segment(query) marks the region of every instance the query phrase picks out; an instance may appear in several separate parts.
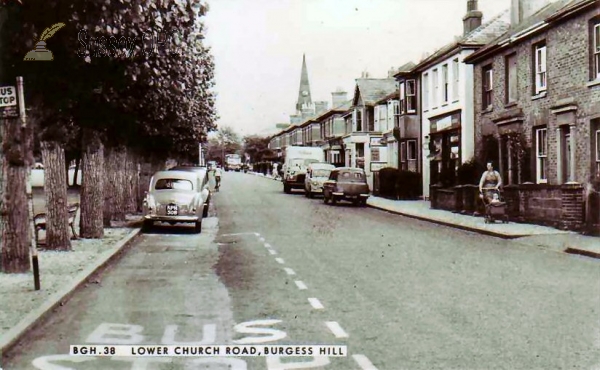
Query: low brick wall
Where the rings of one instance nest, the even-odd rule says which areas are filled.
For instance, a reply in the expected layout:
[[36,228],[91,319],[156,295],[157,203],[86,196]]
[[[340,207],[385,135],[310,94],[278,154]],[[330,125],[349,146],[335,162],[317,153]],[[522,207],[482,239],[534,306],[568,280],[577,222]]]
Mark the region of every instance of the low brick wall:
[[[507,205],[507,212],[511,220],[545,225],[568,230],[581,230],[585,227],[586,199],[584,188],[581,184],[575,183],[560,185],[531,184],[511,185],[504,187],[503,195]],[[483,213],[483,204],[479,199],[478,187],[474,185],[464,185],[448,189],[443,189],[437,186],[431,186],[430,191],[432,208],[464,213]]]

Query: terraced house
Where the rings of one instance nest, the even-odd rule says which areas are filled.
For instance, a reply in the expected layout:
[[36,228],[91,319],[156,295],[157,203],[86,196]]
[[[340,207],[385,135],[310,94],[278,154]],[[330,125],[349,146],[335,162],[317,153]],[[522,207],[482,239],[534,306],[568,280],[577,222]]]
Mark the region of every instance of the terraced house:
[[440,184],[446,188],[455,184],[458,166],[474,157],[474,122],[473,99],[473,67],[464,63],[466,57],[504,33],[509,28],[509,15],[507,11],[493,17],[487,22],[482,24],[483,15],[478,9],[477,0],[467,0],[467,12],[463,19],[464,33],[452,42],[439,49],[416,65],[411,71],[419,73],[421,102],[421,131],[425,145],[422,152],[423,170],[423,195],[427,198],[430,194],[430,184]]
[[480,159],[496,161],[507,185],[506,193],[510,200],[512,217],[578,230],[585,224],[591,229],[599,230],[598,196],[600,173],[600,0],[580,0],[536,1],[513,0],[511,11],[511,26],[508,32],[468,57],[466,61],[474,66],[475,88],[476,146]]

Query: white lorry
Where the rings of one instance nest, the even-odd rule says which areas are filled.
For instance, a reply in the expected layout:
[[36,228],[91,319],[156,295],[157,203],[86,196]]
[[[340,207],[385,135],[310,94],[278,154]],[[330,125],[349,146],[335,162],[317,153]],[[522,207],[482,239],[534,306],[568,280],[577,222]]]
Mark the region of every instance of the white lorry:
[[324,152],[321,148],[317,147],[288,146],[285,150],[284,154],[283,171],[283,189],[285,193],[290,193],[293,188],[304,189],[306,172],[309,164],[317,162],[324,162]]

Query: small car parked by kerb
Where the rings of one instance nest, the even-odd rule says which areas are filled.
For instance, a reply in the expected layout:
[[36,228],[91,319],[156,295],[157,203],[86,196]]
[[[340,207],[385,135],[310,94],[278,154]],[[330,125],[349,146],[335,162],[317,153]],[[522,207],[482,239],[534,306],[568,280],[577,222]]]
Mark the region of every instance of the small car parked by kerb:
[[333,205],[342,200],[351,201],[355,205],[365,206],[370,193],[369,186],[366,179],[366,175],[364,170],[359,168],[341,167],[332,170],[328,180],[324,182],[323,195],[325,204],[331,203]]
[[195,227],[195,232],[201,232],[202,220],[205,207],[207,207],[207,202],[209,195],[208,185],[202,185],[203,182],[196,172],[180,171],[158,171],[152,177],[150,183],[149,190],[146,194],[143,204],[143,210],[144,214],[143,227],[145,231],[149,230],[153,226],[155,222],[167,222],[172,225],[179,223],[193,223]]
[[308,167],[305,179],[305,196],[309,198],[313,198],[315,194],[323,194],[323,185],[325,181],[329,178],[330,173],[335,167],[334,165],[326,163],[311,163]]

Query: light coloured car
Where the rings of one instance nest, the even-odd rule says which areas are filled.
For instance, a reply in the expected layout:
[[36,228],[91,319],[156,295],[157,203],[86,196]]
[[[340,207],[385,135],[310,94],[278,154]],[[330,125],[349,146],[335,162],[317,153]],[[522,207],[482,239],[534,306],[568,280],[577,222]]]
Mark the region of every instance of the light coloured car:
[[[198,175],[201,182],[200,186],[198,187],[202,192],[205,189],[209,189],[209,182],[208,168],[203,166],[187,166],[183,165],[181,166],[176,166],[168,170],[171,171],[179,171],[194,172]],[[206,201],[206,205],[203,211],[203,217],[207,217],[211,199],[211,194],[209,190],[208,197]]]
[[195,232],[201,232],[202,220],[205,207],[207,207],[207,201],[210,193],[208,189],[208,185],[203,185],[203,182],[196,172],[186,171],[158,171],[152,177],[150,183],[149,190],[146,194],[143,205],[144,218],[143,223],[144,231],[153,227],[155,222],[167,222],[173,225],[176,223],[193,223],[195,227]]
[[305,184],[304,188],[305,192],[305,196],[309,198],[313,198],[315,194],[323,194],[323,183],[328,179],[331,172],[335,167],[334,165],[326,163],[311,163],[308,167],[305,179]]

